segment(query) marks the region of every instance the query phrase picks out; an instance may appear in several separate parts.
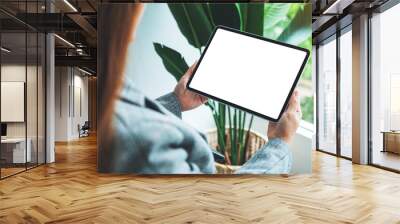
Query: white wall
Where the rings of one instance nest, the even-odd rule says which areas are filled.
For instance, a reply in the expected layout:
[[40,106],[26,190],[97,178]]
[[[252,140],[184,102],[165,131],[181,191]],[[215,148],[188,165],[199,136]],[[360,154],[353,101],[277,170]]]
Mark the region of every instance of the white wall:
[[[129,47],[126,74],[127,78],[134,80],[138,88],[142,90],[146,95],[152,98],[156,98],[162,95],[172,91],[176,83],[174,77],[167,72],[164,67],[161,60],[153,48],[153,42],[161,43],[182,53],[186,61],[189,65],[193,64],[199,57],[199,51],[189,45],[183,34],[178,36],[175,34],[180,33],[175,21],[170,13],[166,4],[146,4],[146,8],[140,24],[137,30],[136,37],[134,43]],[[196,128],[202,131],[214,127],[212,119],[210,121],[211,113],[207,107],[203,106],[195,110],[187,112],[183,115],[183,119],[191,124]]]
[[56,67],[55,70],[55,141],[64,141],[68,140],[69,125],[68,124],[69,111],[69,106],[68,102],[69,98],[68,91],[70,80],[68,75],[68,67]]
[[[128,58],[126,70],[126,78],[132,80],[140,90],[141,90],[148,96],[152,98],[156,98],[173,90],[176,84],[175,79],[165,69],[160,58],[156,53],[153,47],[153,42],[161,43],[182,53],[187,63],[191,65],[198,59],[200,55],[198,50],[190,46],[184,36],[180,32],[178,27],[166,4],[146,4],[146,9],[137,30],[134,43],[130,45],[128,52]],[[293,172],[298,173],[302,173],[311,172],[311,149],[312,147],[311,136],[309,141],[304,139],[304,135],[299,135],[291,146],[294,157],[294,167]],[[203,132],[215,127],[209,108],[204,105],[194,110],[183,113],[183,120],[199,130]],[[267,130],[267,121],[255,116],[253,129],[259,133],[265,135]]]
[[[89,107],[88,98],[88,77],[83,75],[85,74],[77,70],[75,70],[74,82],[75,90],[74,94],[77,95],[77,91],[79,87],[81,94],[80,100],[81,102],[81,114],[77,106],[75,106],[75,116],[72,125],[73,125],[72,136],[75,138],[79,137],[78,136],[78,131],[77,126],[78,124],[83,125],[85,121],[88,121],[88,105]],[[75,96],[75,102],[78,100]],[[78,103],[75,104],[77,105]]]
[[[14,64],[3,64],[1,67],[1,81],[8,82],[24,82],[26,86],[26,108],[24,104],[21,113],[26,113],[26,120],[22,122],[7,122],[7,138],[25,138],[25,134],[29,140],[29,148],[31,149],[32,161],[36,162],[36,158],[38,158],[40,163],[44,162],[44,150],[45,141],[44,136],[45,132],[44,127],[45,123],[44,116],[44,79],[44,75],[42,72],[42,67],[22,64],[12,63]],[[12,108],[1,108],[1,110],[12,110]],[[36,156],[38,152],[39,156]],[[7,95],[2,97],[7,97]]]
[[[33,113],[34,110],[36,112],[37,103],[36,105],[36,81],[31,77],[31,73],[36,75],[36,67],[27,65],[29,66],[14,64],[7,64],[1,66],[1,81],[7,82],[8,81],[15,81],[27,83],[25,79],[26,77],[26,71],[28,75],[28,81],[29,87],[35,86],[32,88],[27,88],[27,106],[32,108],[27,108],[28,132],[28,138],[30,133],[33,133],[33,130],[35,130],[35,136],[36,134],[36,122],[37,118],[36,113]],[[25,127],[26,122],[7,122],[7,137],[25,137]],[[9,108],[1,108],[1,110],[6,110]]]
[[[1,68],[1,81],[15,81],[24,82],[26,83],[25,77],[26,73],[26,69],[25,64],[23,65],[14,64],[10,64],[8,65],[2,65]],[[10,122],[12,123],[7,123],[7,137],[25,137],[25,122]],[[27,70],[31,70],[33,68],[28,66]],[[1,110],[5,110],[8,108],[1,108]]]
[[313,148],[315,144],[315,130],[313,125],[307,122],[302,121],[296,135],[295,136],[293,141],[289,147],[291,149],[293,156],[292,172],[299,174],[307,173],[311,173],[312,169],[312,158],[311,153]]
[[[75,68],[69,67],[56,67],[55,74],[56,74],[55,81],[55,141],[67,141],[79,138],[78,137],[78,124],[83,125],[88,119],[88,78],[81,72]],[[83,111],[80,113],[80,109]]]

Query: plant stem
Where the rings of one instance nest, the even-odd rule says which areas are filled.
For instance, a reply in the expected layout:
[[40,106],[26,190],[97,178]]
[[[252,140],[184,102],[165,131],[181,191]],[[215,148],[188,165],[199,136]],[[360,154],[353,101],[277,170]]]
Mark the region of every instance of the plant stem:
[[220,103],[216,103],[218,104],[218,117],[216,118],[216,122],[218,122],[217,130],[218,136],[218,140],[219,144],[223,150],[224,152],[225,150],[225,116],[224,111],[223,111]]
[[242,146],[241,142],[242,138],[242,114],[243,112],[239,110],[238,113],[239,113],[238,120],[238,142],[237,140],[238,148],[238,165],[240,165],[242,159],[241,156]]
[[[234,145],[233,140],[232,123],[231,120],[231,109],[230,107],[226,108],[228,109],[228,113],[229,129],[229,133],[231,146],[230,149],[230,154],[229,156],[233,155],[232,154],[233,147],[233,143]],[[230,158],[230,160],[232,164],[232,160]]]
[[233,161],[234,165],[237,165],[237,157],[236,159],[237,153],[236,155],[237,149],[237,109],[234,109],[233,112],[233,141],[232,150],[232,163]]
[[245,138],[246,140],[245,136],[246,134],[245,129],[246,117],[247,113],[245,112],[244,111],[242,126],[242,132],[241,136],[242,136],[241,142],[242,146],[242,152],[241,156],[242,160],[241,162],[243,163],[247,161],[245,161],[245,156],[247,149],[245,146]]
[[223,104],[219,103],[220,110],[219,108],[220,116],[220,125],[222,137],[222,141],[224,142],[224,146],[226,142],[226,134],[225,136],[226,130],[225,132],[226,126],[226,116],[225,107],[227,107]]
[[245,140],[245,144],[244,145],[245,149],[249,148],[247,147],[249,139],[251,126],[252,126],[254,116],[252,114],[250,120],[250,122],[249,123]]
[[217,138],[218,144],[217,151],[224,153],[225,149],[225,131],[221,136],[221,125],[219,121],[219,116],[218,112],[215,107],[215,103],[212,99],[207,102],[207,106],[211,109],[213,118],[217,129]]

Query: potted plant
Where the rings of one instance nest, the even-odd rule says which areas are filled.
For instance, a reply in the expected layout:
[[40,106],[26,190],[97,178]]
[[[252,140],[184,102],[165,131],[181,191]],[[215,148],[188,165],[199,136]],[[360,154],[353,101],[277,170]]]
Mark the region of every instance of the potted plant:
[[[198,49],[200,56],[215,26],[221,25],[247,32],[294,44],[301,45],[308,39],[311,41],[310,31],[311,7],[306,4],[250,3],[169,3],[168,6],[181,32],[185,37],[190,45]],[[226,165],[217,164],[217,168],[219,172],[228,173],[232,172],[236,167],[246,162],[258,148],[265,144],[266,140],[260,135],[251,130],[253,119],[253,115],[248,115],[247,113],[240,110],[212,100],[208,100],[207,105],[211,110],[216,127],[216,129],[207,133],[210,145],[226,156]],[[174,76],[177,81],[179,80],[189,67],[181,53],[160,43],[154,43],[155,50],[161,58],[166,70]]]

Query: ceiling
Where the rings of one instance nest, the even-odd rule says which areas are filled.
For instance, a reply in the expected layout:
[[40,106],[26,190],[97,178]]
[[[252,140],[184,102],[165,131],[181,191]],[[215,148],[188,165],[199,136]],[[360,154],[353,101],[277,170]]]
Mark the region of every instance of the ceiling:
[[[46,5],[46,0],[0,0],[0,24],[2,32],[2,46],[12,51],[8,53],[2,52],[2,59],[5,60],[15,61],[22,60],[26,55],[28,59],[35,57],[37,51],[43,49],[44,45],[36,40],[39,33],[48,32],[53,32],[57,35],[55,39],[55,43],[56,65],[73,66],[78,66],[95,73],[97,65],[96,64],[97,33],[96,29],[97,25],[97,0],[48,0]],[[39,41],[44,40],[43,36],[39,36]]]
[[356,17],[363,13],[365,13],[369,11],[373,11],[381,6],[391,0],[312,0],[313,10],[312,22],[313,42],[315,44],[331,36],[339,30],[351,24],[353,17]]
[[[28,35],[27,42],[29,44],[25,53],[25,32],[54,32],[59,36],[55,39],[56,51],[56,65],[81,66],[95,72],[96,68],[97,46],[97,6],[98,2],[95,0],[47,0],[47,6],[45,0],[0,0],[0,22],[2,33],[2,46],[6,46],[11,49],[13,53],[9,54],[8,57],[20,55],[35,53],[36,47],[36,41],[32,40],[33,35]],[[311,0],[313,11],[312,23],[313,31],[313,38],[314,42],[324,38],[335,33],[339,23],[342,27],[351,22],[351,17],[356,16],[362,12],[376,8],[389,0]],[[130,2],[126,0],[104,0],[101,2]],[[39,47],[43,47],[40,43]]]

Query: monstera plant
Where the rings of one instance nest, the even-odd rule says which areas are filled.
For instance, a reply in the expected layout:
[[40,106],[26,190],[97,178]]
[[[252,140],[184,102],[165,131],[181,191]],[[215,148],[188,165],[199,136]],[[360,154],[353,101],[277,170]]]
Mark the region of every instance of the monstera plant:
[[[168,7],[177,23],[180,31],[183,34],[190,45],[198,50],[200,56],[212,32],[217,25],[221,25],[273,39],[305,47],[311,48],[311,7],[307,4],[255,3],[169,3]],[[214,121],[217,128],[218,150],[226,156],[230,164],[235,165],[242,165],[245,161],[245,156],[248,142],[249,134],[246,130],[250,130],[253,122],[253,115],[249,115],[242,111],[213,100],[208,100],[206,105],[211,109]],[[171,48],[160,43],[154,43],[155,50],[161,58],[166,70],[178,80],[182,77],[189,67],[182,54]],[[308,63],[306,70],[310,70],[310,63]],[[229,153],[227,153],[227,148],[229,144]]]

